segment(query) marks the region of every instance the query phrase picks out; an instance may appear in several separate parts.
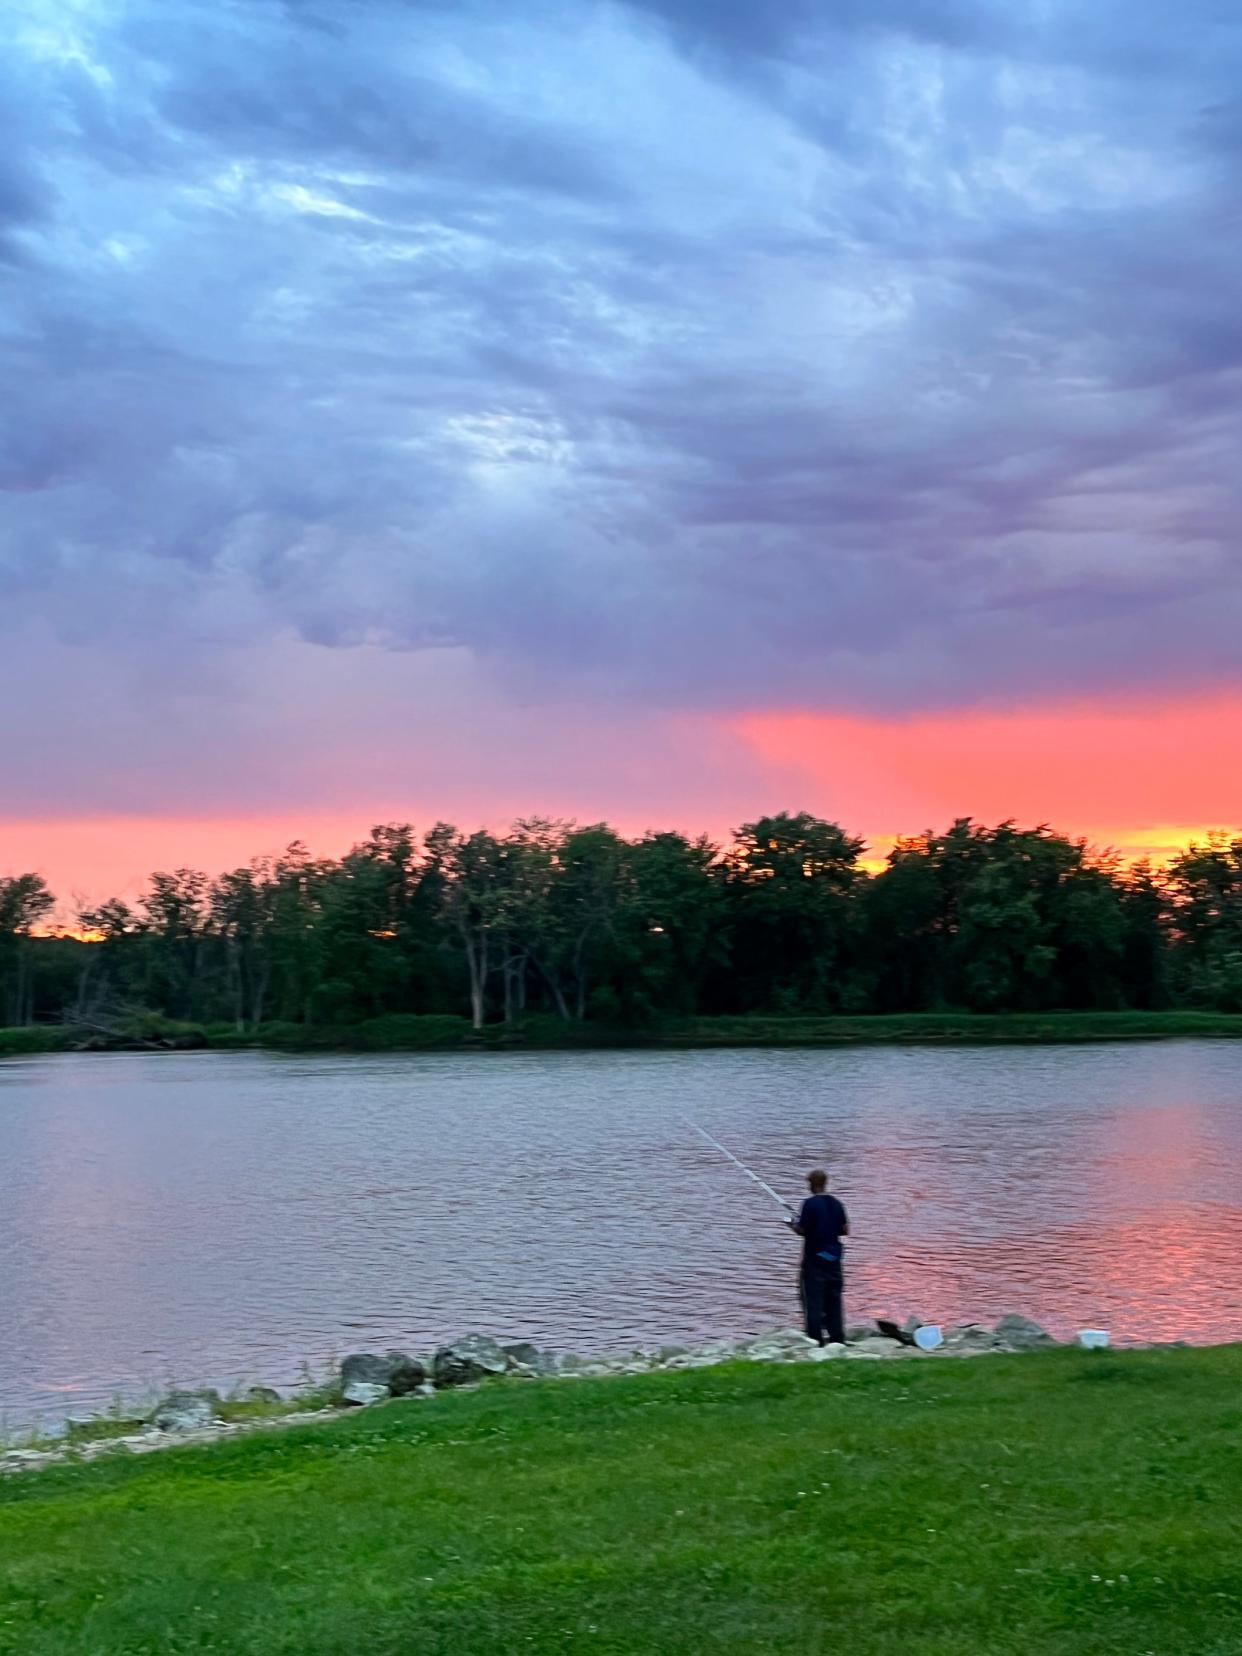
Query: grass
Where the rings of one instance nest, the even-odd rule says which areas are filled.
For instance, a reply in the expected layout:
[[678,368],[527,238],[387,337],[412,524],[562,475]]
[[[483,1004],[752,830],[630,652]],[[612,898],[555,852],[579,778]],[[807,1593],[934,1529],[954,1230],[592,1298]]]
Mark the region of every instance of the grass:
[[[475,1033],[466,1018],[445,1014],[391,1014],[352,1025],[308,1025],[274,1021],[240,1032],[232,1025],[181,1023],[153,1015],[138,1020],[130,1033],[133,1039],[231,1049],[255,1048],[290,1051],[501,1050],[520,1048],[543,1050],[620,1048],[693,1049],[720,1047],[824,1047],[865,1044],[1041,1044],[1160,1039],[1182,1036],[1242,1038],[1242,1014],[1174,1010],[1153,1012],[933,1013],[802,1016],[767,1015],[666,1019],[642,1028],[570,1023],[540,1015],[513,1029],[495,1024]],[[0,1056],[64,1050],[74,1045],[74,1032],[49,1025],[26,1029],[0,1029]]]
[[38,1025],[30,1027],[0,1027],[0,1056],[19,1056],[66,1050],[72,1043],[72,1033],[60,1026]]
[[1057,1352],[1012,1358],[785,1367],[758,1365],[591,1381],[504,1385],[368,1410],[346,1420],[128,1460],[121,1457],[0,1480],[0,1650],[28,1656],[175,1656],[211,1650],[241,1656],[446,1656],[481,1652],[736,1653],[847,1650],[867,1656],[969,1656],[1002,1651],[1017,1656],[1238,1656],[1242,1637],[1242,1348],[1138,1353]]
[[[0,1453],[7,1449],[59,1450],[67,1444],[79,1447],[125,1437],[141,1431],[148,1425],[156,1403],[170,1391],[195,1388],[170,1388],[167,1384],[149,1387],[146,1402],[117,1394],[106,1408],[90,1415],[69,1417],[49,1427],[36,1422],[13,1430],[0,1415]],[[340,1405],[338,1365],[333,1360],[317,1373],[305,1362],[296,1386],[282,1394],[252,1396],[253,1388],[241,1380],[224,1395],[209,1387],[197,1394],[210,1398],[216,1418],[231,1424],[277,1423],[288,1415]]]

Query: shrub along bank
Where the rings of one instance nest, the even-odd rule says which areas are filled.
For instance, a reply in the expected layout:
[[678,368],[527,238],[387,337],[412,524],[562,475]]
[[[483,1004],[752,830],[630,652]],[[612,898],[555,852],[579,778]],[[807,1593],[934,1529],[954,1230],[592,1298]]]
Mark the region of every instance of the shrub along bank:
[[1071,1043],[1187,1037],[1242,1038],[1242,1014],[1183,1011],[1155,1012],[937,1013],[843,1016],[747,1016],[658,1020],[636,1028],[589,1022],[579,1024],[539,1015],[512,1027],[495,1023],[473,1031],[468,1019],[447,1014],[391,1014],[354,1024],[265,1023],[242,1032],[230,1024],[193,1024],[156,1017],[137,1018],[108,1032],[57,1026],[0,1029],[0,1057],[57,1051],[114,1050],[266,1049],[279,1051],[538,1050],[629,1048],[827,1047],[866,1044],[954,1045]]

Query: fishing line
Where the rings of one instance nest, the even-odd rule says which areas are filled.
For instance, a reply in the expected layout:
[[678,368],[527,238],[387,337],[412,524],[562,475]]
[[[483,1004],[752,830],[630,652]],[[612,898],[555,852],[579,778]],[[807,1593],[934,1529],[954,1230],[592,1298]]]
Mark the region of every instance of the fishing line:
[[765,1181],[709,1133],[686,1115],[681,1114],[680,1119],[689,1127],[722,1154],[758,1186],[774,1201],[792,1215],[797,1211]]

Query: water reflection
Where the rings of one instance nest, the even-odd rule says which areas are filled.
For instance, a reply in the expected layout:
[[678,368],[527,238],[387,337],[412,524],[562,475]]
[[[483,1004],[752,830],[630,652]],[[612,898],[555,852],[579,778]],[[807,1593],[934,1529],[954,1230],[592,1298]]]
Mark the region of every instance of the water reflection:
[[687,1113],[793,1197],[808,1166],[826,1162],[853,1218],[848,1315],[916,1312],[942,1322],[1027,1310],[1060,1331],[1104,1325],[1118,1338],[1242,1338],[1242,1070],[1230,1044],[1185,1042],[1157,1046],[1008,1050],[536,1055],[289,1059],[257,1054],[39,1059],[0,1065],[0,1298],[8,1324],[0,1350],[0,1412],[50,1414],[171,1380],[292,1382],[298,1363],[371,1342],[424,1346],[467,1326],[583,1349],[748,1331],[791,1319],[796,1248],[769,1201],[681,1121]]

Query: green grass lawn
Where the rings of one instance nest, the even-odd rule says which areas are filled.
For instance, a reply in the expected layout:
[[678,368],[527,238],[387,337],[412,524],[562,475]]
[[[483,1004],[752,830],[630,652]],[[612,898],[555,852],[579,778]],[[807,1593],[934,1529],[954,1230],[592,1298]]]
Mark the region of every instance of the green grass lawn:
[[800,1652],[1213,1656],[1242,1653],[1242,1348],[1124,1354],[1062,1351],[1025,1357],[724,1368],[592,1381],[510,1384],[367,1410],[339,1424],[274,1432],[217,1446],[26,1474],[0,1481],[0,1649],[28,1656],[167,1656],[206,1651],[289,1656],[539,1652]]

